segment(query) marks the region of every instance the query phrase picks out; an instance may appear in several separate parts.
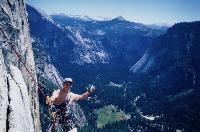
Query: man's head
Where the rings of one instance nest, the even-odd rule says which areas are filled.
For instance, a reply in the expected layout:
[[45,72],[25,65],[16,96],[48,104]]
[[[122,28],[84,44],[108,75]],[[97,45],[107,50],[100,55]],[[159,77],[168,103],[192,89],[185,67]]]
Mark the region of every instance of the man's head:
[[72,84],[73,80],[70,78],[65,78],[63,81],[63,87],[65,90],[69,90]]

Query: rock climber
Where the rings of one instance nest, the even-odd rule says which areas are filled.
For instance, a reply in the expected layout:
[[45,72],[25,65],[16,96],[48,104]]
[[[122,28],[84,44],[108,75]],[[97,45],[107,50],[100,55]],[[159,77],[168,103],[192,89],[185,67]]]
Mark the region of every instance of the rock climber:
[[76,94],[70,91],[71,87],[72,87],[73,81],[71,78],[65,78],[63,81],[63,88],[61,89],[55,90],[52,95],[51,97],[47,96],[46,101],[48,102],[45,102],[49,105],[51,113],[51,117],[53,118],[55,117],[55,113],[58,109],[63,111],[65,112],[61,112],[65,114],[66,112],[66,106],[69,105],[70,105],[79,100],[81,100],[86,99],[89,95],[95,91],[95,87],[93,86],[86,91],[85,93],[81,94]]

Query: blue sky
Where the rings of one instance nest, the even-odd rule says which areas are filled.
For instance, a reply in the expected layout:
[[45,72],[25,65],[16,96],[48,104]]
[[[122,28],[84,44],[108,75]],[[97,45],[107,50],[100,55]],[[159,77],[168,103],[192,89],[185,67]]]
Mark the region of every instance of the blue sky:
[[45,11],[49,14],[62,13],[76,15],[86,15],[94,18],[100,16],[105,17],[114,18],[118,16],[121,16],[130,21],[136,22],[140,22],[146,24],[162,23],[173,24],[178,22],[187,21],[187,22],[192,21],[196,21],[200,20],[200,0],[26,0],[26,3],[41,9]]

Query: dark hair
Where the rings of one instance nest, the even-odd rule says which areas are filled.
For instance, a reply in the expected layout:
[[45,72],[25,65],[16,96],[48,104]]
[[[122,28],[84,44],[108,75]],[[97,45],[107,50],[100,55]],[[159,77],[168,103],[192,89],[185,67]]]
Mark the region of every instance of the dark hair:
[[63,83],[70,83],[71,86],[72,84],[72,82],[71,81],[67,81]]

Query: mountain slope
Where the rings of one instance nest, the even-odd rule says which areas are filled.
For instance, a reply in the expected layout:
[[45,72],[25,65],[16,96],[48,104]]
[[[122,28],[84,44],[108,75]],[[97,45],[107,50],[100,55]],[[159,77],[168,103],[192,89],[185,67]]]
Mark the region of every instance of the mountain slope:
[[[71,76],[71,77],[81,81],[77,86],[83,87],[90,82],[100,73],[105,75],[109,77],[115,74],[123,74],[120,76],[126,76],[130,67],[140,58],[149,47],[152,43],[152,39],[165,32],[160,30],[156,30],[149,28],[146,25],[126,21],[117,18],[112,20],[106,21],[99,21],[93,20],[87,21],[80,19],[75,18],[64,15],[55,15],[51,16],[51,21],[49,21],[49,16],[47,20],[37,9],[27,5],[27,10],[29,15],[29,19],[31,35],[33,39],[33,43],[34,51],[41,51],[44,55],[43,60],[49,60],[46,58],[50,58],[50,62],[56,67],[62,76]],[[44,27],[41,32],[40,27]],[[87,78],[89,72],[90,77]],[[36,61],[40,63],[42,61]]]
[[[199,75],[199,68],[200,64],[199,63],[200,59],[198,54],[199,48],[199,30],[200,32],[199,26],[200,22],[195,22],[191,23],[183,23],[177,24],[170,28],[168,30],[166,34],[158,38],[155,42],[155,43],[148,52],[146,52],[144,56],[130,69],[134,71],[135,72],[140,72],[153,73],[158,76],[158,81],[160,77],[163,80],[167,80],[164,78],[171,78],[171,80],[169,80],[168,84],[172,84],[172,82],[174,86],[170,86],[167,88],[170,92],[170,87],[186,87],[186,84],[190,87],[192,88],[198,85]],[[183,83],[180,85],[176,85],[176,83],[178,84]],[[161,84],[161,82],[158,83]]]
[[200,49],[199,45],[200,41],[200,22],[180,23],[176,24],[168,29],[169,30],[165,34],[158,37],[153,41],[152,45],[129,71],[133,74],[129,79],[126,75],[128,82],[123,84],[121,89],[117,88],[107,89],[105,93],[111,93],[108,95],[116,94],[117,96],[112,96],[112,100],[110,97],[106,98],[108,94],[104,95],[104,104],[108,99],[113,104],[118,106],[124,111],[131,113],[131,119],[127,121],[121,121],[104,126],[100,131],[193,131],[195,132],[200,130],[199,124],[200,120],[199,108],[200,102],[199,76],[200,60],[199,54]]
[[[157,101],[151,101],[152,105],[160,104],[162,105],[157,106],[159,111],[163,113],[166,121],[166,125],[169,125],[171,130],[180,129],[178,130],[193,131],[197,131],[200,129],[198,124],[200,121],[200,117],[198,111],[200,110],[197,106],[200,104],[199,97],[200,76],[199,72],[200,64],[200,59],[199,54],[200,48],[199,44],[200,40],[200,22],[192,22],[190,23],[179,23],[168,29],[166,34],[157,38],[151,48],[145,54],[131,69],[135,73],[141,73],[149,75],[150,79],[149,83],[149,87],[147,91],[152,98],[157,99]],[[162,98],[157,98],[159,95]]]
[[152,38],[157,36],[164,32],[158,30],[154,30],[142,24],[135,23],[126,21],[122,19],[116,18],[109,21],[83,21],[79,20],[79,21],[75,18],[64,15],[51,15],[52,19],[56,22],[68,28],[73,32],[78,31],[84,36],[92,40],[99,42],[99,46],[101,44],[107,52],[110,58],[110,63],[114,59],[122,59],[122,60],[126,59],[125,62],[132,61],[132,63],[134,63],[136,57],[137,60],[137,56],[141,56],[145,50],[149,47]]

